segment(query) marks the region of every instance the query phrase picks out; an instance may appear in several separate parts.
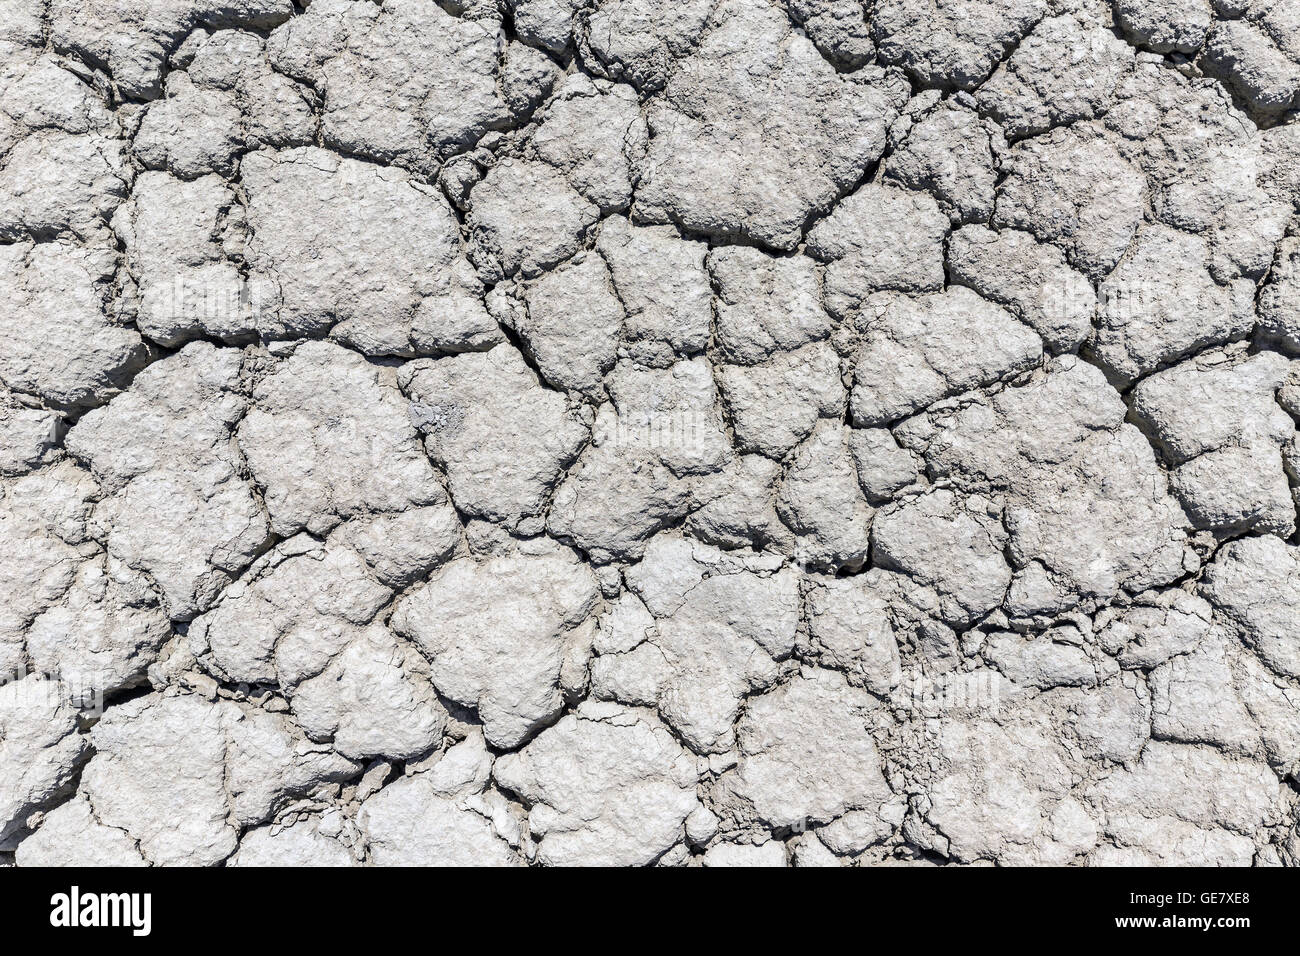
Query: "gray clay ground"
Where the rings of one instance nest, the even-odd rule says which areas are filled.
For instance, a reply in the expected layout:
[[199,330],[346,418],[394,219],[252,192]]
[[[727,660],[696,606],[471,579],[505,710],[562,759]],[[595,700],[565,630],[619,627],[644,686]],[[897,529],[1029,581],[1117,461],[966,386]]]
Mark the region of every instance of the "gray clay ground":
[[1281,865],[1300,862],[1300,545],[1296,541],[1300,444],[1300,0],[4,0],[0,5],[0,672],[0,862],[29,864],[407,864],[826,865],[904,863]]

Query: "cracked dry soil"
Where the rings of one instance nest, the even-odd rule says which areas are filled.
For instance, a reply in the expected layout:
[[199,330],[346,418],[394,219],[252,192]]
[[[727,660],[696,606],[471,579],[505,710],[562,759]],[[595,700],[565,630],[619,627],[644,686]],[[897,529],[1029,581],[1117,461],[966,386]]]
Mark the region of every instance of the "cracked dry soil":
[[18,864],[872,865],[913,863],[1282,865],[1300,863],[1300,543],[1296,540],[1300,446],[1300,4],[1275,0],[4,0],[0,18],[0,673],[0,862]]

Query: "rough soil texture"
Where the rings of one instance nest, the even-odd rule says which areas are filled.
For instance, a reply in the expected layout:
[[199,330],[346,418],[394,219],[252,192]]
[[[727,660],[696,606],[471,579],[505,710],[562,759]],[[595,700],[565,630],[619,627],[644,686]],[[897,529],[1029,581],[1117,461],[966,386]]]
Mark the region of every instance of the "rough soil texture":
[[1300,473],[1300,3],[1283,0],[5,0],[0,18],[0,673],[0,863],[30,864],[613,865],[1146,864],[1279,865],[1300,863],[1300,545],[1296,524]]

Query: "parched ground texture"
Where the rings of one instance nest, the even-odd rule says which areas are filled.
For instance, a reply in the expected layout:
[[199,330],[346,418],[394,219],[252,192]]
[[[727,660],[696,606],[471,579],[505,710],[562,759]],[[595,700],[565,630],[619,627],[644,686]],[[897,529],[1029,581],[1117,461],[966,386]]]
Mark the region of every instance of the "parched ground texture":
[[1300,451],[1300,0],[4,0],[0,5],[0,673],[0,863],[53,864],[865,865],[903,863],[1282,865],[1300,863],[1300,545],[1296,541]]

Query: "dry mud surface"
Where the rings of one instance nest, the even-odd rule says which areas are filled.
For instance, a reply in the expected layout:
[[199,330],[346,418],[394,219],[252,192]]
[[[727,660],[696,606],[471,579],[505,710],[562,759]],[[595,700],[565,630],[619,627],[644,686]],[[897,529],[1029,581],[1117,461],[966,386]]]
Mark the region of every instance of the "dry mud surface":
[[286,0],[3,0],[0,15],[0,673],[0,862],[32,864],[868,865],[902,863],[1283,865],[1300,860],[1300,547],[1296,540],[1300,397],[1300,3],[1290,0]]

